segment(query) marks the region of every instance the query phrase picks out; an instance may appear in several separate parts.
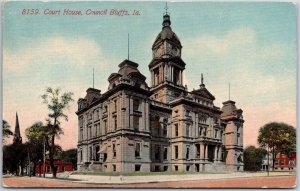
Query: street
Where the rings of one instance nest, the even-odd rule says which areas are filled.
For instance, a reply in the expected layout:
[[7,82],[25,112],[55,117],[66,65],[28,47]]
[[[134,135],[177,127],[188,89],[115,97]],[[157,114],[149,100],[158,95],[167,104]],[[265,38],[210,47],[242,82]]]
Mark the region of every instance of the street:
[[263,177],[239,178],[231,179],[209,180],[187,181],[168,182],[150,183],[126,184],[103,184],[83,183],[73,182],[69,180],[56,179],[33,177],[13,177],[15,176],[7,177],[3,177],[3,186],[6,187],[31,188],[37,187],[60,188],[58,187],[73,188],[79,187],[92,188],[98,187],[101,188],[291,188],[296,186],[296,175],[290,176]]

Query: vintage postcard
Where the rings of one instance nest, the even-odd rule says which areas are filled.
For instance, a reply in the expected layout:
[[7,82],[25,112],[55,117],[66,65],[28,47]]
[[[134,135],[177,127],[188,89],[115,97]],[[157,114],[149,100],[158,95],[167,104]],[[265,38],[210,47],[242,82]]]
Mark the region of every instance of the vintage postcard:
[[297,34],[297,4],[290,2],[206,2],[154,1],[150,2],[132,1],[92,1],[88,2],[70,1],[43,2],[39,1],[4,1],[2,5],[2,23],[3,41],[2,46],[3,90],[2,141],[3,160],[2,167],[2,187],[7,188],[77,188],[81,187],[88,188],[296,188],[296,154]]

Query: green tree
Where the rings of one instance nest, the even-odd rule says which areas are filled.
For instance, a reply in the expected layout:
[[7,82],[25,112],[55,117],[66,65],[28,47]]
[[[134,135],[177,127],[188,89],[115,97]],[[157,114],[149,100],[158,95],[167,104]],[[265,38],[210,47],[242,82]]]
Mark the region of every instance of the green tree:
[[74,100],[72,98],[73,94],[74,93],[70,92],[61,93],[61,90],[59,88],[55,89],[48,87],[46,90],[45,94],[41,96],[43,100],[43,103],[46,104],[50,112],[48,115],[49,118],[47,120],[48,124],[47,125],[48,130],[49,130],[47,135],[46,136],[46,143],[49,149],[49,155],[50,165],[53,170],[53,175],[54,179],[56,176],[56,172],[57,170],[54,165],[55,145],[55,137],[56,137],[63,133],[63,132],[60,126],[61,122],[61,119],[68,120],[68,116],[64,113],[67,108],[68,110],[70,102]]
[[2,123],[2,142],[5,143],[5,138],[7,138],[12,135],[13,135],[13,133],[10,129],[10,126],[7,121],[3,120]]
[[244,151],[244,170],[247,171],[259,171],[261,167],[262,161],[264,157],[267,153],[267,152],[265,149],[261,148],[257,148],[254,146],[248,146]]
[[[45,139],[47,132],[45,127],[42,122],[37,122],[25,130],[25,134],[28,140],[28,141],[26,144],[28,145],[27,149],[30,157],[30,161],[33,162],[34,166],[33,169],[35,169],[37,164],[41,159],[42,162],[43,158],[44,146]],[[35,170],[33,172],[33,176],[35,176]]]
[[[20,175],[18,174],[21,173],[22,176],[23,174],[23,169],[24,169],[26,164],[27,152],[26,153],[27,148],[25,144],[11,144],[9,145],[5,145],[3,148],[3,172],[7,172],[8,171],[16,175]],[[20,172],[19,167],[20,165],[21,169],[21,172]]]
[[296,131],[294,127],[289,125],[285,123],[272,122],[267,124],[266,124],[262,127],[261,127],[259,131],[258,142],[260,145],[262,147],[270,149],[272,153],[273,163],[272,169],[274,170],[275,157],[277,152],[281,152],[290,156],[291,150],[292,152],[295,148],[296,144]]
[[76,169],[77,165],[77,150],[75,147],[74,149],[70,149],[62,152],[62,160],[65,162],[71,162],[74,168]]

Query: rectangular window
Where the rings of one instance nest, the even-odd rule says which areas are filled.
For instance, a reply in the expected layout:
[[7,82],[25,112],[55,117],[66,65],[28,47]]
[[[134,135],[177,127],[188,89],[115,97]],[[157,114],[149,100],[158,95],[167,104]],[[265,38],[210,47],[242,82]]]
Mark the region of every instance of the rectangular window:
[[100,148],[101,147],[97,146],[95,148],[96,154],[95,152],[96,158],[95,156],[96,161],[99,161],[99,154]]
[[200,144],[196,144],[196,158],[200,158]]
[[175,167],[175,171],[178,171],[178,166],[177,165],[173,166]]
[[186,159],[189,159],[189,147],[187,147],[186,150]]
[[190,116],[190,111],[188,110],[186,110],[186,116]]
[[201,136],[202,134],[202,129],[203,131],[202,127],[198,127],[198,135]]
[[113,156],[115,159],[116,155],[116,147],[114,143],[113,145]]
[[135,111],[139,111],[140,109],[140,101],[138,99],[134,99],[133,102],[133,110]]
[[222,141],[223,135],[223,131],[220,131],[220,138]]
[[164,160],[167,160],[168,158],[168,148],[165,147],[164,150]]
[[114,119],[114,130],[118,129],[117,128],[117,116],[115,116]]
[[107,121],[105,119],[104,124],[104,129],[106,135],[107,132]]
[[218,130],[215,130],[215,138],[217,138]]
[[164,124],[163,127],[163,136],[166,137],[167,135],[167,124]]
[[93,137],[96,137],[98,133],[97,132],[97,125],[94,125],[94,132],[95,132]]
[[238,132],[237,137],[237,145],[241,144],[240,143],[240,139],[239,141],[240,138],[240,134]]
[[139,128],[139,116],[133,116],[133,124],[134,130],[138,130]]
[[189,137],[189,134],[190,124],[186,124],[186,136]]
[[190,169],[190,165],[187,165],[186,168],[187,173]]
[[80,162],[82,162],[83,158],[83,152],[84,151],[80,150]]
[[178,146],[175,146],[175,159],[178,159]]
[[81,127],[80,132],[80,140],[83,140],[83,129]]
[[117,112],[117,100],[114,100],[114,111]]
[[168,166],[164,166],[164,171],[168,171]]
[[92,129],[90,125],[88,128],[89,129],[88,134],[89,132],[88,138],[92,138]]
[[135,157],[138,158],[140,157],[141,147],[141,143],[136,143],[135,146]]
[[116,169],[116,165],[112,165],[113,170],[115,173]]
[[160,160],[160,145],[155,145],[155,158],[156,160]]
[[175,137],[178,137],[178,124],[175,124]]
[[135,171],[138,172],[140,171],[141,167],[141,165],[135,165]]

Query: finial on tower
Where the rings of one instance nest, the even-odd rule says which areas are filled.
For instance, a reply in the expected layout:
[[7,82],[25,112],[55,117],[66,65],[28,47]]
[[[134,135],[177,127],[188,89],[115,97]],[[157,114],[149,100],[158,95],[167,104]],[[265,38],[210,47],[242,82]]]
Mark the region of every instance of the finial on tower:
[[203,73],[201,73],[201,81],[200,88],[204,88],[205,87],[204,82]]
[[165,14],[168,14],[168,11],[167,13],[168,9],[168,5],[166,0],[165,10],[166,10]]
[[229,101],[230,99],[230,82],[229,84]]
[[166,0],[165,11],[163,18],[163,24],[162,22],[163,28],[165,27],[169,27],[171,25],[170,16],[168,12],[168,7],[167,2]]
[[128,58],[127,58],[129,61],[129,32],[128,35]]
[[94,66],[93,68],[93,90],[94,88]]

